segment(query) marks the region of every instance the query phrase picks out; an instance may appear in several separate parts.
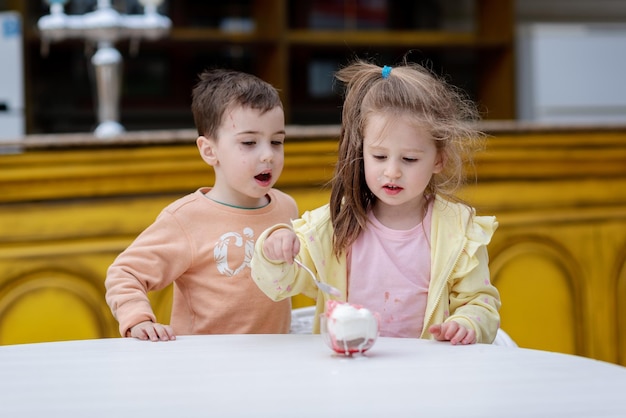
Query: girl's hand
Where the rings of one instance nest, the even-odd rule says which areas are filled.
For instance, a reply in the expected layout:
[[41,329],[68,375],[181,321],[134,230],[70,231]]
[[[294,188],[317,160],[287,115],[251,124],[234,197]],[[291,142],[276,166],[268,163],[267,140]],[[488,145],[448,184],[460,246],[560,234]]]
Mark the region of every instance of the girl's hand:
[[450,321],[445,323],[433,325],[429,328],[429,332],[439,341],[450,341],[452,345],[463,344],[463,345],[476,343],[476,335],[475,330],[466,328],[455,321]]
[[285,228],[281,228],[273,232],[268,236],[263,244],[263,252],[266,257],[271,260],[285,262],[292,264],[294,258],[300,250],[300,243],[296,235],[292,230]]
[[141,340],[164,341],[175,340],[176,338],[174,331],[169,325],[165,325],[158,323],[154,323],[150,321],[145,321],[132,326],[126,336],[137,338]]

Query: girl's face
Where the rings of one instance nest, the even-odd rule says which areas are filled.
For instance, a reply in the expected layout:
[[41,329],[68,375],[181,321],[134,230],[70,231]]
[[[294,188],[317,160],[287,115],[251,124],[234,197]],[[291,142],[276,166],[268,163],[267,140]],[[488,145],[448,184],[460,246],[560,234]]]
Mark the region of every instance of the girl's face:
[[364,130],[363,152],[365,177],[367,185],[377,199],[375,207],[376,212],[387,210],[387,213],[414,215],[414,210],[421,211],[424,201],[424,192],[434,173],[439,173],[443,166],[443,158],[437,149],[434,141],[426,130],[418,127],[406,117],[393,117],[383,114],[374,114],[369,117]]
[[216,178],[213,189],[209,193],[210,197],[221,202],[244,207],[258,207],[266,203],[265,195],[276,182],[282,172],[284,164],[284,150],[285,130],[283,110],[279,107],[263,113],[255,109],[236,106],[226,112],[217,134],[217,139],[201,137],[198,143],[202,156],[214,169]]

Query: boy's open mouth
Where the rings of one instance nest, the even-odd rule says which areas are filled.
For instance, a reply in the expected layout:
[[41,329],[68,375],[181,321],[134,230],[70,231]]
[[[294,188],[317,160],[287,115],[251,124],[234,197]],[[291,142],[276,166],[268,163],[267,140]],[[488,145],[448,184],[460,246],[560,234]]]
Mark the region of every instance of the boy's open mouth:
[[259,174],[254,178],[260,181],[265,182],[269,181],[271,178],[271,173],[267,172],[269,173],[263,173]]

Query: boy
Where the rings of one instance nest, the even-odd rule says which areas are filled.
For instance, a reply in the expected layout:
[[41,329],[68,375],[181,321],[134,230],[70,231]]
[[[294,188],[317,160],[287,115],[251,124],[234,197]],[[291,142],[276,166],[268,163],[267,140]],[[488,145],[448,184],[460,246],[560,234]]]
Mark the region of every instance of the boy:
[[[249,266],[256,238],[266,228],[278,223],[284,223],[298,216],[297,204],[292,197],[272,188],[283,170],[285,133],[283,108],[277,92],[272,86],[252,75],[234,71],[218,69],[203,71],[192,93],[192,112],[199,136],[196,142],[202,159],[215,170],[214,187],[203,187],[167,206],[157,218],[109,267],[105,281],[106,300],[119,324],[121,336],[156,341],[173,340],[181,334],[283,333],[289,332],[291,306],[289,301],[274,302],[262,293],[251,279]],[[171,320],[170,325],[157,323],[147,296],[149,291],[162,289],[172,283],[174,287]]]

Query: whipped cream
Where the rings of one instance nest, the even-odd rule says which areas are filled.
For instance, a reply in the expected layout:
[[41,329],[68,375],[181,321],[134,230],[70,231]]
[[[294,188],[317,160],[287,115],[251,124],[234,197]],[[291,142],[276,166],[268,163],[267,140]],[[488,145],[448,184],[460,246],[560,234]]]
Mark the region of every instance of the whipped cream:
[[357,305],[352,305],[348,303],[343,303],[331,301],[335,303],[329,303],[326,308],[327,322],[327,326],[328,332],[333,339],[337,341],[351,341],[361,339],[365,341],[375,340],[378,336],[378,319],[370,310]]

